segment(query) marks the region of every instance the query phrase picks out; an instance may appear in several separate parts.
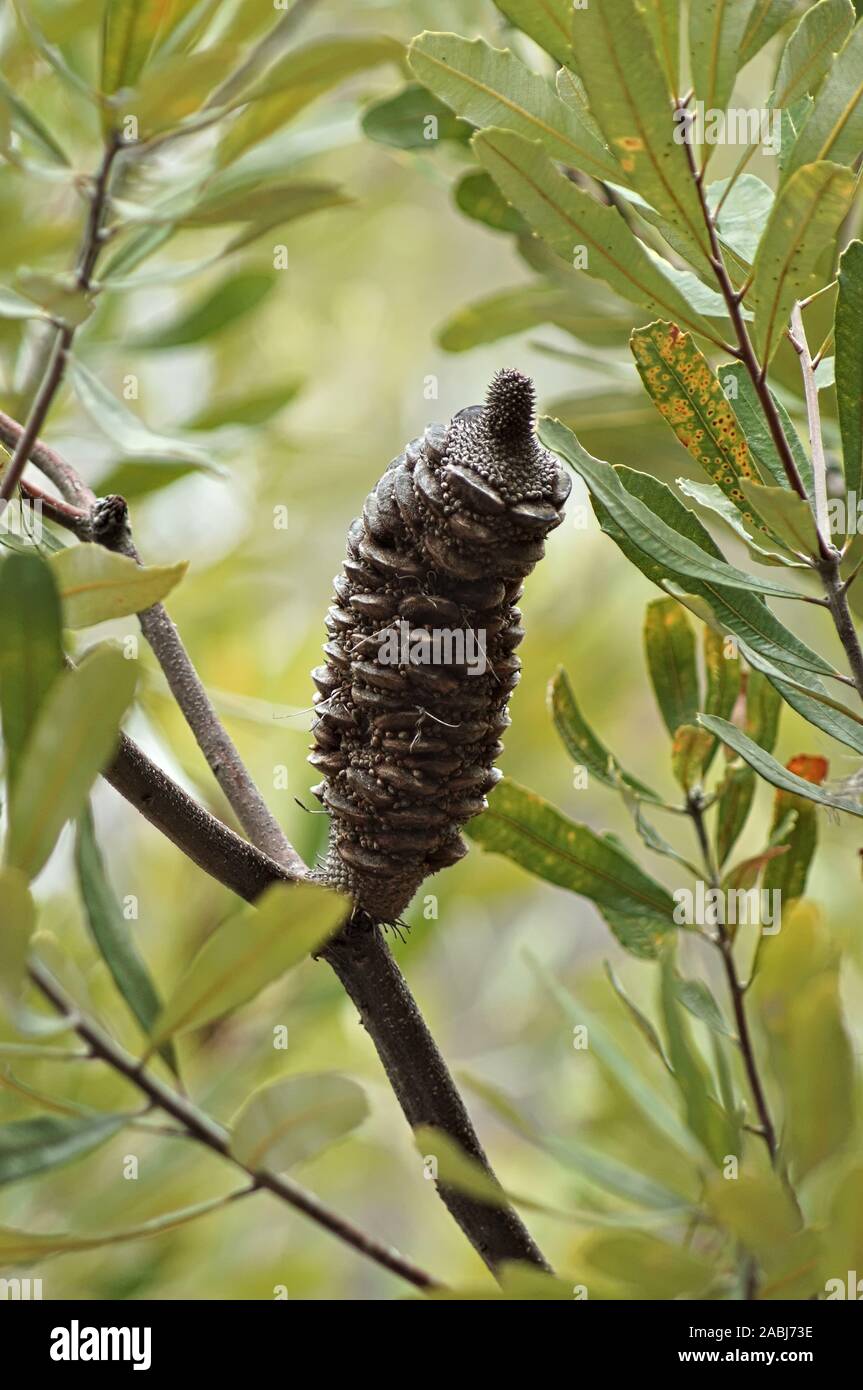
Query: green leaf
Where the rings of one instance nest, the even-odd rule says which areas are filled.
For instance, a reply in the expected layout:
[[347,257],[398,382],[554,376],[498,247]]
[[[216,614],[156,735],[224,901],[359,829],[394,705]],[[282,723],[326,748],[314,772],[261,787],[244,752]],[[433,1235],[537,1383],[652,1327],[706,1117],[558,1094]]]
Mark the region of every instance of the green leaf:
[[10,124],[20,135],[31,140],[53,163],[69,169],[71,162],[53,135],[39,118],[0,75],[0,102],[8,108]]
[[[725,630],[733,634],[751,650],[774,662],[784,672],[802,675],[810,671],[832,676],[834,668],[785,627],[758,596],[710,582],[700,582],[687,577],[684,590],[705,600],[706,613],[697,612],[702,621],[711,616]],[[697,517],[685,507],[663,482],[623,466],[613,470],[625,490],[648,507],[650,512],[711,556],[721,557],[721,553]],[[594,498],[593,504],[603,528],[636,566],[661,588],[668,586],[671,568],[654,560],[648,552],[631,543],[606,508]],[[682,601],[681,592],[674,595]]]
[[[764,479],[772,478],[778,485],[791,488],[766,420],[755,387],[743,363],[722,364],[719,370],[719,377],[724,391],[733,404],[736,416],[746,436],[749,448]],[[811,462],[784,407],[771,391],[772,400],[778,411],[784,434],[790,446],[798,471],[808,495],[813,496],[813,483]]]
[[747,766],[734,765],[728,768],[719,792],[717,807],[718,814],[716,836],[717,860],[720,868],[725,864],[747,821],[754,796],[756,780],[753,770]]
[[647,1122],[675,1146],[691,1157],[700,1154],[700,1149],[680,1120],[675,1108],[669,1104],[664,1095],[650,1085],[643,1071],[634,1065],[629,1055],[620,1048],[599,1017],[594,1016],[559,983],[558,979],[536,961],[529,958],[537,976],[572,1024],[588,1028],[589,1051],[620,1087],[634,1107]]
[[559,173],[537,144],[503,130],[489,129],[474,137],[473,146],[478,157],[505,195],[544,240],[571,266],[575,252],[583,262],[584,274],[607,283],[624,298],[647,307],[651,312],[667,315],[712,341],[716,341],[711,329],[630,231],[614,207],[604,206]]
[[300,394],[306,380],[299,376],[294,376],[273,387],[224,400],[220,398],[185,423],[185,428],[207,431],[229,426],[252,426],[265,424],[276,416]]
[[668,732],[673,736],[681,725],[692,725],[700,705],[698,674],[696,664],[694,631],[686,614],[673,598],[653,600],[647,605],[644,628],[644,643],[649,673],[659,709]]
[[63,668],[64,660],[60,606],[55,580],[48,565],[40,558],[31,553],[10,555],[0,566],[0,704],[7,785],[11,794],[31,731],[50,688]]
[[228,45],[220,45],[198,52],[171,55],[148,68],[141,78],[136,91],[123,100],[120,113],[124,120],[129,116],[137,117],[141,139],[159,132],[181,126],[186,119],[199,111],[207,98],[215,91],[236,53]]
[[125,660],[116,648],[100,647],[87,652],[76,669],[59,673],[45,699],[26,745],[10,800],[5,862],[34,878],[45,864],[66,821],[77,817],[84,804],[93,781],[109,762],[117,742],[120,723],[132,699],[136,680],[135,662]]
[[526,229],[526,224],[520,214],[508,204],[489,175],[482,171],[472,171],[463,176],[454,189],[454,197],[456,204],[465,215],[497,231],[522,234]]
[[783,565],[792,568],[806,568],[806,562],[793,557],[778,539],[761,531],[757,532],[759,540],[755,540],[752,533],[754,529],[749,527],[735,504],[715,485],[698,483],[683,477],[676,479],[677,488],[686,496],[693,499],[699,506],[712,512],[735,531],[743,541],[755,561],[760,564]]
[[680,37],[680,0],[646,0],[642,7],[643,18],[650,31],[656,53],[662,68],[668,90],[673,95],[679,95]]
[[47,315],[42,307],[34,302],[23,297],[11,289],[0,287],[0,318],[11,320],[46,319]]
[[795,553],[811,556],[818,556],[818,537],[812,511],[808,502],[788,489],[780,487],[767,487],[749,478],[741,479],[740,486],[747,502],[755,513],[763,517],[774,534]]
[[650,1019],[631,999],[616,976],[609,962],[604,961],[605,972],[615,993],[624,1006],[631,1020],[651,1048],[666,1068],[670,1071],[670,1065],[666,1056],[664,1047],[657,1031]]
[[736,1152],[737,1138],[729,1116],[719,1107],[711,1095],[711,1084],[709,1072],[693,1042],[689,1028],[679,1006],[679,988],[670,952],[664,952],[662,960],[660,997],[665,1028],[667,1054],[683,1101],[687,1125],[718,1167],[727,1156]]
[[780,191],[769,219],[754,263],[752,293],[755,304],[754,336],[756,348],[763,363],[768,364],[780,342],[795,301],[811,291],[816,266],[825,248],[836,236],[853,200],[856,182],[851,171],[835,163],[823,162],[798,167]]
[[584,1278],[589,1287],[601,1282],[609,1291],[604,1296],[616,1299],[657,1300],[698,1299],[704,1297],[717,1275],[716,1265],[695,1251],[645,1232],[623,1231],[595,1233],[580,1245],[579,1266],[586,1271]]
[[724,562],[713,558],[708,552],[676,532],[623,487],[615,469],[603,461],[592,458],[582,447],[574,434],[559,422],[545,417],[540,422],[539,434],[544,444],[567,462],[586,482],[593,496],[610,511],[615,521],[630,540],[665,567],[665,574],[685,575],[704,582],[761,594],[790,598],[800,596],[787,587],[738,570]]
[[863,242],[855,239],[844,251],[839,264],[839,289],[835,314],[836,365],[836,393],[843,452],[846,491],[859,493],[863,484]]
[[696,1018],[707,1025],[711,1030],[720,1035],[734,1038],[735,1034],[726,1022],[717,1001],[707,985],[701,980],[684,978],[672,969],[670,976],[670,989],[677,1001]]
[[805,12],[784,48],[773,90],[768,102],[769,107],[788,107],[815,90],[824,75],[832,65],[836,54],[843,46],[855,22],[854,10],[849,0],[822,0]]
[[196,955],[176,985],[156,1023],[149,1051],[155,1050],[171,1036],[197,1028],[239,1007],[323,945],[345,915],[345,901],[338,895],[312,884],[275,884],[262,895],[255,910],[235,916],[218,927]]
[[549,685],[548,698],[554,724],[569,755],[577,765],[585,767],[592,776],[602,783],[617,790],[622,783],[639,796],[653,802],[661,800],[656,793],[644,784],[621,769],[587,723],[579,708],[570,682],[565,672],[559,668]]
[[30,1120],[17,1121],[0,1126],[0,1185],[4,1185],[68,1163],[98,1147],[118,1131],[128,1120],[122,1115],[51,1116],[46,1115]]
[[61,1254],[93,1250],[171,1231],[201,1216],[221,1208],[234,1199],[235,1194],[230,1193],[202,1203],[157,1217],[138,1226],[97,1235],[78,1235],[66,1233],[31,1233],[8,1227],[0,1227],[0,1260],[3,1266],[27,1266]]
[[361,122],[364,134],[375,142],[398,149],[433,149],[439,140],[452,140],[464,143],[469,140],[473,130],[471,125],[455,116],[448,106],[418,83],[411,83],[395,95],[374,103],[364,111]]
[[863,809],[856,797],[827,792],[784,768],[779,762],[735,726],[717,717],[700,714],[699,721],[725,743],[765,780],[783,791],[798,795],[822,805],[847,812],[857,816],[863,816]]
[[204,339],[209,339],[254,311],[275,288],[276,276],[272,273],[249,271],[227,278],[173,320],[134,340],[129,346],[136,350],[165,350],[197,343]]
[[271,1083],[254,1093],[241,1109],[232,1127],[231,1152],[252,1173],[262,1169],[280,1172],[312,1159],[358,1127],[368,1115],[368,1103],[361,1087],[349,1079],[333,1074],[291,1076]]
[[775,690],[761,671],[756,670],[749,673],[747,679],[745,725],[745,733],[768,753],[772,752],[776,744],[781,708],[781,702]]
[[208,472],[221,475],[225,472],[200,446],[158,434],[151,430],[131,411],[111,394],[93,374],[78,359],[71,362],[75,389],[82,406],[95,424],[126,453],[140,457],[168,458],[193,465]]
[[784,1106],[784,1151],[791,1165],[791,1178],[799,1180],[845,1145],[854,1127],[854,1056],[843,1020],[837,952],[814,904],[799,901],[783,915],[781,931],[764,939],[752,998],[770,1043],[771,1060]]
[[661,216],[673,224],[696,253],[709,256],[709,242],[685,147],[675,136],[681,129],[674,121],[671,99],[642,8],[634,0],[615,0],[614,5],[590,4],[573,12],[573,50],[578,71],[587,92],[590,108],[618,162],[624,181],[637,190]]
[[136,83],[155,45],[162,25],[172,6],[165,4],[165,0],[106,0],[102,33],[100,89],[104,95],[109,96]]
[[321,95],[355,74],[386,62],[400,62],[404,52],[403,46],[392,38],[374,34],[324,37],[290,50],[274,64],[242,99],[248,103],[220,141],[216,151],[216,165],[222,168],[282,127]]
[[36,922],[36,911],[25,876],[14,868],[0,868],[0,901],[3,915],[0,933],[0,997],[14,1021],[26,977],[27,959],[30,941]]
[[756,0],[751,10],[741,43],[740,69],[746,65],[781,28],[799,11],[801,0]]
[[[696,99],[703,102],[706,111],[725,110],[728,106],[742,57],[743,45],[753,6],[753,0],[699,0],[690,10],[689,35],[692,78]],[[704,152],[706,164],[711,149],[709,145]]]
[[572,0],[515,0],[495,0],[496,6],[509,21],[532,39],[561,65],[571,65],[572,51],[571,33],[572,13]]
[[423,1124],[415,1127],[414,1136],[418,1150],[423,1158],[434,1157],[437,1163],[437,1181],[444,1186],[465,1194],[484,1204],[496,1207],[506,1207],[508,1200],[506,1194],[476,1158],[468,1154],[447,1133],[432,1126]]
[[[763,883],[764,889],[779,890],[784,907],[804,895],[808,876],[817,845],[818,832],[817,811],[810,801],[778,791],[775,796],[770,836],[771,846],[783,848],[787,851],[771,861],[766,868]],[[799,773],[803,770],[796,759],[791,762],[791,768]],[[823,760],[823,770],[826,775],[827,765]],[[821,772],[822,766],[816,763],[817,772]]]
[[597,345],[612,345],[631,327],[631,319],[604,312],[601,306],[581,306],[573,293],[564,288],[538,282],[495,293],[459,310],[449,318],[438,332],[438,342],[446,351],[459,352],[546,324],[553,324],[571,333],[578,339]]
[[665,889],[642,871],[618,846],[585,826],[571,821],[548,802],[509,779],[501,781],[489,798],[489,809],[469,825],[467,834],[489,852],[503,854],[536,876],[593,900],[622,944],[634,954],[648,959],[655,956],[663,936],[672,930],[672,899]]
[[541,139],[547,155],[601,179],[621,177],[615,161],[578,112],[561,100],[545,79],[529,71],[511,51],[494,49],[481,39],[468,41],[453,34],[425,32],[413,41],[408,52],[409,65],[418,80],[458,115],[478,127],[497,126],[532,139]]
[[863,144],[863,27],[858,23],[852,31],[836,59],[832,61],[815,101],[803,122],[792,150],[785,177],[806,166],[830,159],[836,165],[850,165],[857,157]]
[[774,191],[755,175],[745,173],[732,183],[730,192],[726,192],[730,180],[724,179],[713,182],[708,186],[706,195],[709,208],[715,214],[721,203],[716,225],[722,243],[744,267],[750,266],[755,258],[758,246],[775,199]]
[[[77,878],[89,930],[121,995],[147,1035],[162,1007],[157,990],[124,919],[122,909],[109,882],[95,834],[90,808],[85,808],[78,820],[75,851]],[[178,1074],[177,1057],[171,1044],[166,1044],[160,1054],[173,1073]]]
[[144,611],[167,596],[185,575],[188,565],[184,562],[169,566],[141,566],[129,557],[112,552],[95,543],[81,543],[59,551],[49,559],[63,606],[63,618],[65,626],[79,628]]

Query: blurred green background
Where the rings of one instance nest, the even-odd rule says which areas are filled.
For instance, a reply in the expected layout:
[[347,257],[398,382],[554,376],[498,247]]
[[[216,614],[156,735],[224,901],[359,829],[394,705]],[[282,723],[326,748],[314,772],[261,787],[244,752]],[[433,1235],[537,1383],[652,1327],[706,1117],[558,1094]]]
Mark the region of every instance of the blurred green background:
[[[639,390],[620,331],[618,352],[587,346],[579,364],[548,353],[547,346],[572,351],[572,338],[550,326],[454,355],[437,345],[440,327],[468,302],[532,278],[511,240],[464,218],[453,205],[450,186],[470,158],[459,146],[404,153],[366,141],[358,122],[364,104],[395,91],[404,79],[392,64],[354,78],[310,107],[271,145],[266,157],[289,170],[342,184],[354,201],[265,236],[243,253],[197,274],[106,297],[79,339],[81,360],[118,396],[130,376],[139,384],[129,407],[167,436],[237,400],[275,389],[294,397],[265,422],[212,435],[230,472],[223,480],[193,472],[167,483],[157,467],[131,467],[65,391],[46,433],[96,488],[126,491],[139,551],[151,563],[189,559],[189,574],[167,605],[231,733],[291,840],[309,860],[324,841],[326,823],[309,791],[310,667],[318,662],[324,616],[349,523],[389,460],[426,425],[480,399],[494,370],[511,365],[534,376],[541,402],[579,396],[568,417],[595,453],[673,478],[685,457]],[[582,1179],[514,1134],[481,1087],[497,1086],[548,1135],[597,1139],[660,1175],[674,1164],[587,1056],[572,1049],[571,1030],[531,968],[534,956],[627,1039],[629,1026],[601,971],[609,958],[636,1000],[652,1001],[656,970],[622,954],[592,906],[473,848],[466,860],[425,886],[437,898],[437,920],[424,919],[422,896],[409,912],[410,935],[391,944],[445,1056],[463,1081],[483,1139],[505,1185],[563,1207],[606,1204]],[[645,602],[656,593],[604,536],[576,490],[567,521],[551,538],[546,559],[526,584],[522,682],[515,693],[503,769],[591,827],[616,831],[655,876],[674,889],[674,869],[639,846],[619,798],[595,784],[578,791],[546,710],[546,684],[558,665],[566,666],[586,716],[625,766],[672,796],[667,739],[646,680],[641,635]],[[372,1101],[372,1117],[359,1132],[297,1174],[326,1201],[452,1283],[490,1279],[434,1194],[372,1048],[328,966],[309,963],[236,1015],[180,1044],[186,1083],[197,1100],[227,1121],[254,1085],[281,1073],[336,1069],[361,1079]],[[403,1286],[264,1194],[168,1235],[61,1258],[38,1268],[46,1298],[268,1299],[282,1285],[293,1299],[373,1299],[403,1296]],[[108,1230],[229,1190],[232,1173],[187,1143],[126,1133],[76,1164],[0,1192],[0,1223],[35,1230]],[[117,895],[137,899],[136,939],[158,982],[168,988],[205,936],[240,904],[190,864],[102,783],[93,806]],[[7,167],[0,173],[1,275],[10,284],[21,268],[67,269],[80,233],[82,205],[69,178],[41,179]],[[405,42],[425,27],[508,41],[503,20],[492,3],[417,1],[313,6],[300,36],[380,31]],[[0,16],[4,76],[63,138],[77,171],[93,169],[98,157],[95,115],[23,41],[8,3]],[[69,831],[38,884],[43,926],[57,937],[102,1019],[132,1048],[139,1039],[87,937],[73,888]],[[219,815],[228,815],[142,641],[141,700],[129,732]],[[819,813],[821,845],[809,888],[859,967],[859,830]],[[15,1084],[104,1108],[128,1102],[128,1092],[100,1067],[26,1061],[0,1074],[0,1120],[35,1113]],[[204,341],[156,349],[138,346],[228,278],[260,276],[261,304]],[[77,71],[92,61],[100,4],[46,0],[30,7]],[[39,335],[2,321],[2,408],[19,412]],[[575,1274],[584,1226],[528,1215],[528,1222],[556,1267]],[[825,752],[827,740],[785,710],[777,756]],[[199,261],[222,243],[218,233],[184,231],[157,265]],[[761,847],[772,798],[763,784],[739,859]],[[813,609],[800,633],[828,654],[831,634]],[[861,1017],[860,974],[846,976],[848,1015]],[[137,631],[127,620],[86,635],[124,637]],[[288,1053],[273,1050],[273,1027],[288,1026]],[[123,1157],[140,1157],[138,1180],[123,1179]],[[273,270],[274,245],[288,247],[288,269]],[[664,1086],[659,1066],[647,1055],[635,1062]],[[830,774],[842,778],[856,769],[852,754]],[[522,56],[549,71],[548,61],[522,44]],[[277,507],[287,507],[287,529],[273,525]]]

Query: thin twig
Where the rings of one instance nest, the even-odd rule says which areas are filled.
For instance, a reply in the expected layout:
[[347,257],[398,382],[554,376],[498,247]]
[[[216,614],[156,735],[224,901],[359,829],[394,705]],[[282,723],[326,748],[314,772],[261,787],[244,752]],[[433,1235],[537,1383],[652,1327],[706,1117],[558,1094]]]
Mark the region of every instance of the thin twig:
[[[33,448],[64,378],[76,329],[75,325],[63,323],[57,326],[47,368],[36,394],[26,422],[0,485],[0,516],[8,504],[30,459]],[[122,146],[117,137],[112,136],[106,144],[90,197],[90,206],[85,229],[79,249],[75,272],[75,285],[83,295],[92,288],[92,277],[101,247],[101,232],[108,204],[110,180],[116,158]]]
[[231,1152],[229,1134],[207,1115],[141,1066],[140,1061],[122,1048],[91,1019],[79,1015],[72,1017],[72,1001],[41,962],[33,959],[29,968],[31,979],[63,1018],[67,1018],[79,1037],[87,1043],[92,1053],[131,1083],[157,1107],[177,1121],[185,1133],[247,1174],[256,1188],[265,1189],[305,1215],[359,1253],[420,1289],[440,1287],[438,1281],[390,1247],[379,1242],[327,1207],[315,1196],[287,1177],[263,1168],[252,1168],[243,1163]]

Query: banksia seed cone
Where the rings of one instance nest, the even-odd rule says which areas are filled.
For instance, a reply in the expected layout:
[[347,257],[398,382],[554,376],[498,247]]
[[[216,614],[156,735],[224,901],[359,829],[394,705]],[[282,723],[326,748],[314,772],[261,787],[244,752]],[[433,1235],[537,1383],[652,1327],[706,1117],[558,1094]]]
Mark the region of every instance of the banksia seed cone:
[[312,673],[317,688],[314,750],[309,760],[325,777],[314,791],[332,817],[328,852],[316,876],[351,896],[356,906],[376,922],[395,923],[424,879],[467,853],[458,829],[486,807],[485,795],[501,775],[493,764],[503,749],[499,739],[509,723],[508,698],[519,679],[520,661],[513,653],[524,635],[517,603],[524,579],[544,553],[544,537],[561,522],[572,479],[535,438],[533,383],[517,371],[499,371],[489,389],[485,405],[458,411],[448,427],[432,425],[392,461],[350,528],[343,572],[334,579],[335,599],[327,614],[326,662]]

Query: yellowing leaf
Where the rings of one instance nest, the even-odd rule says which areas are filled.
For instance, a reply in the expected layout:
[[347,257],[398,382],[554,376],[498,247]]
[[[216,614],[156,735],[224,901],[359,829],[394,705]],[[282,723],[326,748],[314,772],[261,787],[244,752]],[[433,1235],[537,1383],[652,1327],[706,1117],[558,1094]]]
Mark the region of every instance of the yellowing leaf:
[[169,566],[143,567],[129,557],[112,552],[97,544],[85,543],[58,551],[49,562],[54,572],[62,601],[65,626],[79,628],[144,611],[163,599],[183,577],[187,569],[185,562]]

